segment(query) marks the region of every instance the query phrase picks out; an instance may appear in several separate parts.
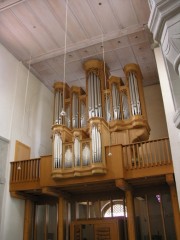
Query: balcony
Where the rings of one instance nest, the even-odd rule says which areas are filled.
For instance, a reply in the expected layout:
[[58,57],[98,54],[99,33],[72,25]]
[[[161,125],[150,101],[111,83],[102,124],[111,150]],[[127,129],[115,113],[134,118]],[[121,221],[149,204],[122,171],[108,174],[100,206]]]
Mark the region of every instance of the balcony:
[[[86,176],[86,174],[79,176],[76,175],[60,179],[53,179],[53,165],[52,156],[45,156],[39,159],[32,159],[21,161],[11,162],[10,191],[11,192],[29,192],[37,190],[43,193],[48,189],[51,191],[51,189],[61,189],[65,190],[70,186],[75,189],[75,187],[82,185],[86,185],[95,183],[100,186],[106,183],[112,183],[116,188],[116,183],[120,178],[127,182],[131,182],[135,179],[145,179],[149,177],[158,177],[174,173],[171,154],[169,144],[169,139],[167,138],[149,141],[146,141],[133,144],[106,146],[105,149],[105,162],[107,171],[103,174],[95,174],[91,176]],[[80,172],[93,170],[95,164],[91,161],[89,165],[84,167],[81,164],[78,171]],[[72,162],[72,165],[68,171],[74,172],[74,165]],[[61,169],[61,173],[66,174],[67,169]],[[111,154],[108,154],[110,150]],[[76,170],[77,172],[77,165]]]

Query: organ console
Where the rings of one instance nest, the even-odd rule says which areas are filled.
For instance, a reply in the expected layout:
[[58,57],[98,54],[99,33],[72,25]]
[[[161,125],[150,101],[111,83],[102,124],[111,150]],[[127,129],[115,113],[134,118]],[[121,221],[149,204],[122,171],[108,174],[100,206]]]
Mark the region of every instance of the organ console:
[[[54,83],[54,117],[52,129],[53,139],[53,164],[52,177],[56,179],[79,176],[84,176],[96,174],[107,174],[106,164],[105,147],[111,144],[125,144],[148,139],[150,130],[147,120],[146,112],[143,93],[142,76],[139,66],[135,64],[129,64],[124,67],[124,71],[126,78],[123,82],[120,77],[110,76],[108,68],[104,62],[99,60],[89,60],[83,65],[86,76],[86,93],[82,88],[74,86],[70,88],[67,84],[60,82]],[[66,114],[61,114],[64,109]]]

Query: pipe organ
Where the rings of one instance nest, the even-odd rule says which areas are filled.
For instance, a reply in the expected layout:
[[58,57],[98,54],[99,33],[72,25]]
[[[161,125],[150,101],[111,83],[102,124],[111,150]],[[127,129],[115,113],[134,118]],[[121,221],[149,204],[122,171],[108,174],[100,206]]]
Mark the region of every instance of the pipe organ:
[[[142,75],[138,65],[134,64],[129,64],[124,67],[124,72],[126,77],[124,81],[119,77],[109,76],[109,69],[102,61],[96,60],[90,60],[84,63],[84,68],[86,76],[86,93],[82,88],[74,86],[70,88],[67,84],[60,82],[54,83],[54,123],[52,127],[53,137],[53,164],[52,177],[56,179],[97,174],[106,174],[107,170],[106,165],[105,146],[110,146],[110,144],[120,144],[131,143],[136,141],[148,139],[150,130],[147,120],[146,112],[143,93],[142,80]],[[60,113],[65,109],[65,114]]]

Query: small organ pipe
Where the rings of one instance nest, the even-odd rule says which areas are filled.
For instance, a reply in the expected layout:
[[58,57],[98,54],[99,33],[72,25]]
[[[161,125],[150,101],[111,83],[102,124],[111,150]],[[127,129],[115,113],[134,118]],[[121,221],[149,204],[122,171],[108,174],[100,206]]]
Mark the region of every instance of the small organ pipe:
[[56,135],[54,135],[54,140],[53,144],[54,152],[54,168],[56,168],[57,155],[56,150]]
[[87,81],[88,87],[88,110],[89,118],[91,118],[91,107],[92,109],[91,103],[92,105],[91,100],[91,83],[90,78],[91,72],[89,75],[88,83]]
[[91,77],[91,102],[92,106],[91,111],[91,117],[94,117],[94,85],[93,78],[94,74],[92,72]]
[[99,162],[99,158],[100,148],[99,150],[100,146],[99,137],[99,133],[97,127],[96,128],[96,137],[97,141],[96,139],[97,143],[97,156],[96,154],[97,158],[96,156],[96,162]]
[[59,137],[59,166],[61,169],[62,165],[62,140],[60,136]]
[[93,146],[94,142],[93,130],[93,126],[92,128],[91,137],[92,141],[91,139],[92,147],[92,162],[94,162],[94,144]]
[[93,162],[96,162],[96,137],[95,126],[93,126],[92,131],[92,144],[93,150],[92,148],[93,156]]
[[99,161],[98,160],[97,158],[98,154],[98,146],[99,148],[98,144],[99,145],[98,141],[97,132],[97,128],[95,125],[95,162]]
[[101,135],[99,131],[98,132],[98,139],[99,145],[98,158],[98,162],[101,162]]

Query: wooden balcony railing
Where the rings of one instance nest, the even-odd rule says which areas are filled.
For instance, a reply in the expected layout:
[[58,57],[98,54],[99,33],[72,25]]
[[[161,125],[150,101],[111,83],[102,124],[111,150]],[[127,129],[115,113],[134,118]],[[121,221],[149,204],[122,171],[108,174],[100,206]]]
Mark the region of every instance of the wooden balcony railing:
[[151,168],[155,169],[155,166],[157,170],[158,168],[156,167],[162,167],[171,165],[172,167],[172,160],[170,148],[169,139],[167,138],[162,138],[164,139],[153,140],[144,142],[140,142],[123,146],[123,163],[124,167],[127,172],[131,170],[141,170]]
[[[169,138],[165,138],[161,139],[125,145],[115,145],[111,146],[112,157],[107,155],[109,147],[106,147],[106,152],[105,156],[108,156],[103,160],[106,161],[107,173],[104,173],[104,175],[94,175],[95,180],[109,180],[122,178],[127,179],[140,178],[148,176],[155,176],[168,174],[173,172],[173,167],[169,143]],[[57,173],[55,168],[54,168],[52,156],[46,156],[39,159],[32,159],[28,160],[11,162],[10,191],[24,190],[33,189],[39,189],[43,187],[50,186],[56,186],[57,182],[54,178],[55,174],[61,174],[57,168]],[[83,166],[81,161],[80,166],[73,166],[70,168],[62,168],[63,174],[67,175],[64,183],[60,180],[58,184],[69,184],[69,180],[72,185],[72,178],[74,178],[74,183],[82,182],[82,176],[84,181],[89,181],[87,172],[91,165]],[[40,175],[40,169],[46,174]]]
[[17,185],[15,186],[21,186],[24,184],[26,184],[27,189],[39,186],[40,178],[40,158],[36,158],[38,159],[32,159],[19,161],[11,162],[11,169],[10,182],[11,186],[15,184]]

